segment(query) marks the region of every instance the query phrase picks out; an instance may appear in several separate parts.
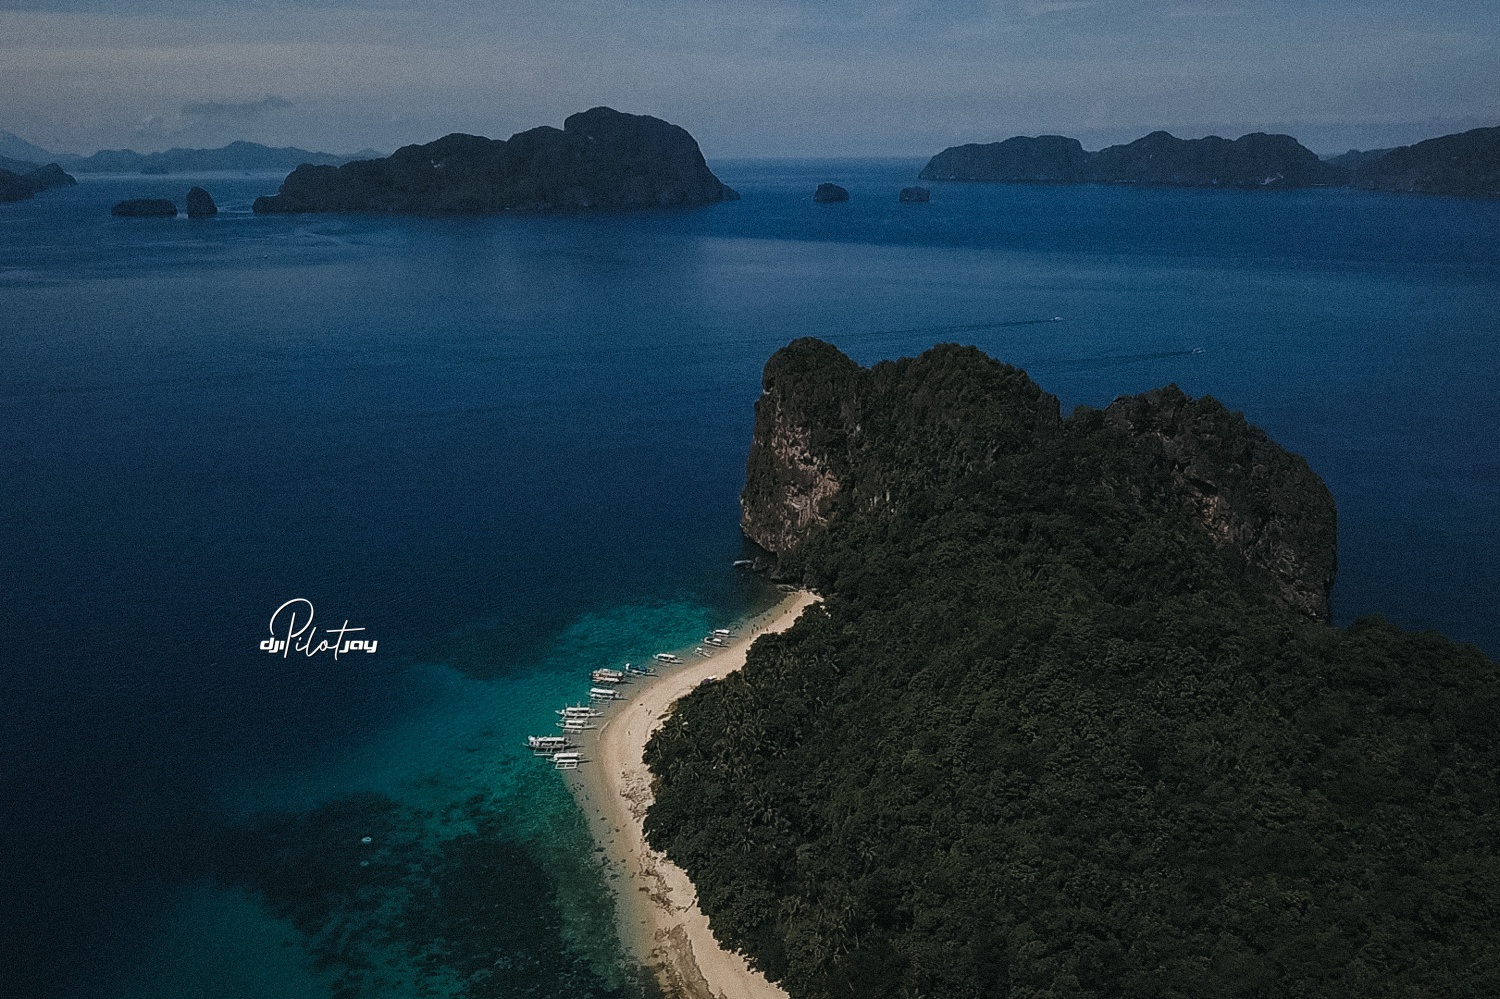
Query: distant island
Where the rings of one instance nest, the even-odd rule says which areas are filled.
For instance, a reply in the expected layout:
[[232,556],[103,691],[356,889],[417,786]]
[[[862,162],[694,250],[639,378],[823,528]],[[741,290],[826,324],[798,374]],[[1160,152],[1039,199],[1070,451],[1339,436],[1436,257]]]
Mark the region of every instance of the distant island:
[[930,159],[919,175],[924,180],[1059,184],[1100,184],[1210,188],[1296,188],[1353,186],[1370,190],[1486,196],[1500,194],[1500,128],[1489,127],[1396,149],[1350,152],[1324,160],[1290,136],[1255,133],[1231,140],[1213,136],[1185,141],[1160,130],[1130,143],[1087,152],[1077,139],[1053,135],[1014,137],[1000,142],[949,147]]
[[1476,129],[1386,151],[1354,167],[1351,180],[1354,186],[1369,190],[1404,193],[1485,196],[1500,196],[1500,127]]
[[144,154],[129,150],[102,150],[86,157],[63,157],[58,161],[70,169],[82,173],[186,174],[227,171],[244,172],[267,172],[293,169],[301,164],[340,165],[365,155],[344,156],[310,151],[295,147],[270,147],[248,141],[237,141],[220,148],[212,149],[175,148],[160,152]]
[[815,588],[826,598],[787,632],[756,641],[741,672],[686,695],[646,747],[656,795],[644,821],[648,839],[688,873],[715,934],[798,999],[993,996],[1296,996],[1443,995],[1500,995],[1500,912],[1491,902],[1500,853],[1493,817],[1500,790],[1500,671],[1477,649],[1366,617],[1343,629],[1327,624],[1337,555],[1334,499],[1313,470],[1225,405],[1169,386],[1063,416],[1058,402],[1021,371],[956,344],[864,369],[827,343],[803,338],[766,363],[742,498],[742,530],[768,552],[779,579]]
[[253,206],[256,213],[367,212],[414,214],[478,214],[511,211],[534,212],[685,207],[738,199],[738,195],[710,172],[695,140],[685,129],[653,117],[625,114],[603,106],[569,116],[561,129],[545,126],[518,133],[506,141],[456,133],[426,144],[403,147],[387,159],[354,162],[340,167],[301,165],[286,178],[276,196],[257,198]]
[[5,131],[0,138],[0,168],[20,173],[47,163],[56,163],[72,173],[114,173],[159,175],[216,172],[262,172],[289,171],[302,164],[339,165],[361,159],[377,158],[382,154],[373,150],[363,150],[349,156],[310,151],[296,147],[271,147],[249,141],[237,141],[218,148],[176,148],[154,153],[141,153],[128,149],[99,151],[88,156],[52,153]]
[[0,202],[11,202],[29,199],[43,191],[58,187],[77,185],[77,181],[54,163],[39,167],[32,164],[6,159],[0,159]]

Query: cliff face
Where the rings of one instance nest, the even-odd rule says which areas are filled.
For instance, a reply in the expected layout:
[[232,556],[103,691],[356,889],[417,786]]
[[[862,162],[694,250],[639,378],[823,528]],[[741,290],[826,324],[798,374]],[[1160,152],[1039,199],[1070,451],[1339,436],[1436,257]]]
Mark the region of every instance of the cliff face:
[[[1018,370],[987,358],[977,350],[945,344],[917,357],[863,369],[826,342],[803,338],[773,355],[766,367],[741,501],[744,534],[783,560],[844,517],[887,509],[893,516],[922,503],[926,491],[957,493],[976,488],[1003,489],[1008,458],[1043,450],[1064,451],[1081,418],[1060,419],[1057,401]],[[1257,588],[1283,605],[1318,620],[1327,620],[1336,564],[1336,519],[1332,496],[1309,466],[1212,398],[1191,399],[1173,386],[1115,401],[1102,416],[1109,433],[1095,441],[1085,461],[1098,468],[1099,489],[1139,494],[1166,510],[1185,514],[1222,550],[1240,561]]]
[[443,214],[477,214],[507,211],[570,211],[596,209],[633,209],[699,205],[738,198],[710,172],[695,141],[685,130],[657,118],[625,114],[602,107],[568,117],[562,130],[542,126],[501,141],[457,133],[427,144],[404,147],[388,158],[353,162],[340,167],[301,165],[285,179],[277,196],[257,198],[253,208],[257,213],[360,212]]
[[1323,483],[1302,458],[1279,447],[1261,431],[1211,397],[1191,399],[1174,385],[1117,400],[1105,411],[1109,420],[1131,434],[1143,454],[1167,467],[1179,501],[1185,503],[1218,546],[1238,554],[1283,605],[1325,622],[1330,617],[1330,596],[1336,572],[1336,513],[1333,498]]
[[856,414],[866,373],[830,344],[809,338],[798,340],[771,357],[763,372],[763,392],[756,404],[754,433],[747,465],[746,485],[741,497],[742,529],[747,537],[773,554],[782,555],[795,550],[814,530],[826,527],[835,501],[850,470],[849,435],[857,426]]
[[1483,196],[1500,195],[1500,127],[1491,127],[1442,137],[1395,149],[1358,168],[1354,173],[1353,184],[1364,189],[1389,192]]
[[1342,185],[1348,179],[1345,170],[1324,162],[1290,136],[1253,133],[1234,140],[1212,137],[1185,141],[1160,130],[1130,143],[1087,153],[1077,140],[1060,136],[1016,137],[995,144],[954,146],[934,156],[920,174],[923,179],[1016,182],[1126,184],[1162,186],[1254,188]]
[[[920,356],[861,368],[829,343],[804,337],[775,353],[766,365],[741,501],[743,533],[778,557],[796,552],[817,531],[827,527],[840,509],[902,509],[918,492],[987,471],[1002,454],[1028,451],[1055,434],[1061,426],[1057,400],[1037,387],[1022,371],[992,360],[975,349],[943,344]],[[947,404],[952,397],[967,400],[963,408]],[[913,451],[919,462],[901,460]],[[914,475],[908,464],[921,466]]]

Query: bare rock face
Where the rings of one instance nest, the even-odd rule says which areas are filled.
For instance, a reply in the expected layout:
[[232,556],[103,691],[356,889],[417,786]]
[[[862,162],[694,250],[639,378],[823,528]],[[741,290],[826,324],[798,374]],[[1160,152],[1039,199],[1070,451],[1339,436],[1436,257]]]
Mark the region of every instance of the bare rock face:
[[1243,572],[1254,588],[1286,607],[1319,621],[1327,621],[1336,566],[1336,513],[1331,493],[1306,463],[1210,396],[1192,400],[1174,385],[1117,400],[1104,412],[1061,419],[1057,399],[1041,390],[1022,370],[997,362],[971,347],[943,344],[919,356],[862,368],[828,343],[806,337],[775,353],[766,365],[741,501],[743,533],[778,559],[778,570],[796,575],[800,556],[787,560],[815,536],[849,518],[900,517],[939,496],[992,487],[996,476],[1024,475],[1089,440],[1087,458],[1069,457],[1075,475],[1082,459],[1104,489],[1126,492],[1161,516],[1194,522]]
[[205,189],[195,186],[188,191],[186,198],[186,207],[187,215],[192,218],[202,218],[215,216],[218,212],[217,206],[210,194]]
[[819,340],[803,339],[774,354],[763,373],[763,392],[755,407],[755,430],[747,466],[747,483],[741,497],[742,529],[748,538],[775,555],[782,555],[797,549],[815,529],[826,527],[834,502],[843,487],[840,476],[848,473],[847,428],[861,369],[835,348]]
[[1261,431],[1211,397],[1190,399],[1175,384],[1143,394],[1118,399],[1105,410],[1107,419],[1131,433],[1144,453],[1168,467],[1178,498],[1187,505],[1218,546],[1238,552],[1253,572],[1260,574],[1281,604],[1321,621],[1330,617],[1330,596],[1336,572],[1336,508],[1327,487],[1301,457],[1281,448]]

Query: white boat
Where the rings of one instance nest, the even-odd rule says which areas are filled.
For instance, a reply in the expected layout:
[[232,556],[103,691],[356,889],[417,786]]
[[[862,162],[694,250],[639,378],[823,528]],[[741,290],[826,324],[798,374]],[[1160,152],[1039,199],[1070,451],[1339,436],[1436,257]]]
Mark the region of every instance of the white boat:
[[678,664],[682,662],[681,658],[677,655],[666,653],[658,653],[653,655],[653,659],[659,662],[670,664]]
[[596,669],[591,674],[591,680],[596,683],[615,684],[619,684],[625,682],[625,675],[619,671],[607,669]]
[[586,718],[599,716],[600,712],[592,707],[584,705],[574,705],[558,709],[556,713],[562,716],[571,718],[576,717]]
[[722,639],[714,635],[710,635],[705,637],[703,640],[704,644],[711,645],[721,648],[726,647],[727,643]]
[[527,740],[528,746],[534,753],[546,755],[566,750],[573,744],[564,736],[529,736]]
[[721,637],[727,638],[732,635],[732,631],[726,628],[714,629],[714,634]]
[[580,732],[594,729],[596,727],[592,722],[582,718],[569,718],[560,720],[557,724],[564,732]]
[[612,700],[622,697],[620,693],[612,689],[606,688],[594,687],[590,689],[590,698],[594,700]]
[[644,676],[648,677],[658,675],[654,669],[646,668],[633,667],[630,663],[626,663],[624,669],[625,672],[633,676]]
[[552,757],[554,768],[560,770],[575,770],[579,768],[581,762],[581,757],[576,753],[558,753]]
[[712,654],[711,652],[700,647],[694,649],[694,654],[702,658],[710,658]]
[[735,560],[733,563],[733,568],[750,568],[754,566],[754,561],[750,559],[743,559],[739,560]]

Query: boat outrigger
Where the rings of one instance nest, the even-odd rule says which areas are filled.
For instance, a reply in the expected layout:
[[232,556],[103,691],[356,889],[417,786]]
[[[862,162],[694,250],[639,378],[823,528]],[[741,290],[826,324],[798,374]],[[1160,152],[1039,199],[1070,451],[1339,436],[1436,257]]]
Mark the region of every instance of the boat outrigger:
[[561,752],[554,755],[552,758],[555,769],[562,770],[574,770],[578,769],[582,759],[580,754],[576,752]]
[[584,718],[575,717],[560,719],[557,724],[564,732],[581,732],[594,729],[596,727],[592,722]]
[[564,736],[529,736],[527,740],[528,748],[536,755],[550,755],[567,750],[574,745]]
[[589,695],[592,700],[599,700],[608,701],[623,697],[620,693],[610,688],[592,687]]
[[579,704],[565,707],[557,710],[556,714],[566,717],[590,718],[600,716],[601,712],[591,706]]
[[652,658],[658,662],[670,664],[679,664],[683,661],[679,656],[667,653],[656,653]]
[[591,680],[596,683],[619,684],[625,682],[627,676],[622,671],[611,669],[602,668],[593,670],[591,674]]

